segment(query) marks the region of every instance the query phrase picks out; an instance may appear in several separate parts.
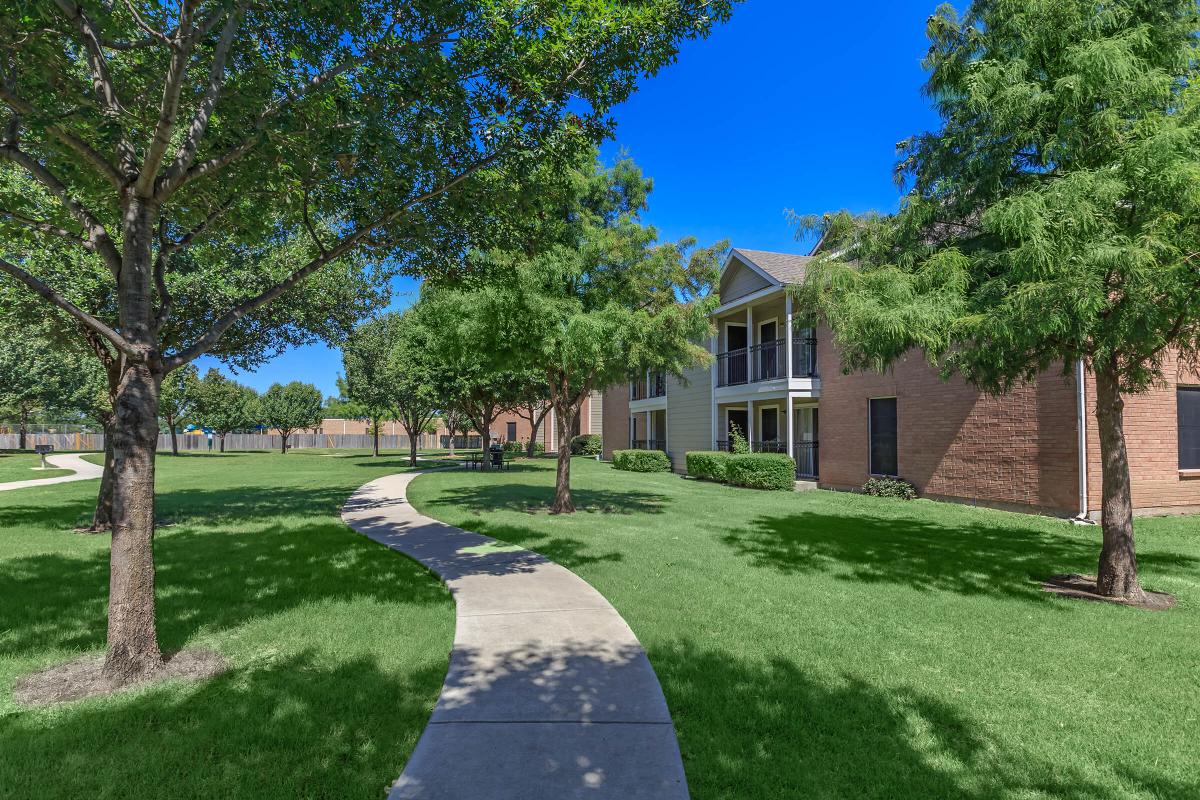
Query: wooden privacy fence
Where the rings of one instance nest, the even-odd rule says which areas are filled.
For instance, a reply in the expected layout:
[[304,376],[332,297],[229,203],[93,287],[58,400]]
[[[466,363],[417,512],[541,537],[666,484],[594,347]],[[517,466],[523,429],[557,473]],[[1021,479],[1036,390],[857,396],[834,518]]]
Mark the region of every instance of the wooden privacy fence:
[[[289,449],[371,449],[374,438],[368,434],[322,434],[300,433],[289,436]],[[26,437],[26,448],[32,451],[36,444],[51,444],[56,451],[103,451],[105,435],[80,433],[29,433]],[[280,450],[282,436],[276,434],[257,434],[235,433],[225,435],[225,450]],[[208,437],[201,435],[179,434],[177,438],[179,451],[204,452],[210,449]],[[405,435],[381,435],[379,439],[380,449],[409,450],[409,437]],[[18,448],[19,434],[0,434],[0,450]],[[425,449],[439,447],[438,436],[424,434],[418,437],[418,447]],[[160,434],[157,445],[159,452],[169,452],[171,448],[170,434]],[[211,445],[213,451],[220,450],[219,437],[214,436]]]

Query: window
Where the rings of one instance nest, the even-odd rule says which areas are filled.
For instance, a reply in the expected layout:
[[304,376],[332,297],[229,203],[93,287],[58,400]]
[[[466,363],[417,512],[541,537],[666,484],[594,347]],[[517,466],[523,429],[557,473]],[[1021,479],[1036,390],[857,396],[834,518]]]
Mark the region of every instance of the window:
[[875,475],[898,476],[897,433],[897,398],[881,398],[869,400],[870,473]]
[[506,437],[508,442],[516,441],[517,437],[517,425],[515,421],[509,421],[507,424]]
[[1179,469],[1200,469],[1200,387],[1177,388],[1177,408],[1179,451]]

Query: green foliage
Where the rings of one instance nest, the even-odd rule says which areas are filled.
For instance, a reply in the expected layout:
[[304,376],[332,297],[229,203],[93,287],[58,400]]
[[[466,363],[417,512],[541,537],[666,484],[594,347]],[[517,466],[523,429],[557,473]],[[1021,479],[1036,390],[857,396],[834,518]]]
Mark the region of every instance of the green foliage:
[[694,478],[722,482],[726,480],[726,467],[731,454],[723,451],[689,451],[686,455],[686,462],[687,474]]
[[793,491],[795,487],[795,461],[787,455],[772,453],[753,453],[751,454],[731,454],[725,463],[725,480],[731,485],[768,490]]
[[916,499],[918,495],[915,487],[907,481],[893,477],[872,477],[861,487],[864,493],[873,496],[895,498],[907,500]]
[[612,463],[614,468],[619,470],[644,473],[670,471],[671,463],[666,453],[658,450],[615,450],[613,454]]
[[738,455],[749,454],[751,451],[750,445],[741,428],[735,423],[731,423],[729,427],[729,440],[730,452]]
[[195,406],[193,416],[201,427],[209,428],[219,435],[254,426],[258,395],[254,390],[226,377],[215,368],[210,368],[197,385]]
[[572,438],[570,442],[570,451],[572,455],[596,456],[601,454],[603,450],[603,445],[602,436],[595,434],[582,434]]
[[323,411],[322,397],[316,386],[298,381],[293,381],[286,384],[274,383],[258,400],[254,407],[255,414],[259,422],[269,428],[278,430],[284,438],[284,446],[286,449],[286,440],[293,431],[318,427],[322,421]]
[[[505,442],[503,446],[504,451],[510,453],[518,455],[524,455],[528,450],[529,445],[528,441],[520,441],[515,440]],[[545,453],[545,445],[541,442],[533,442],[533,453],[536,455]]]
[[0,418],[8,418],[21,427],[36,419],[57,419],[88,413],[104,380],[95,358],[71,341],[64,341],[53,315],[46,315],[41,308],[30,308],[28,303],[7,304],[4,291],[0,291],[0,303],[4,303],[4,313],[0,315]]
[[1110,375],[1123,392],[1141,392],[1158,380],[1171,353],[1194,366],[1200,341],[1200,279],[1196,264],[1200,244],[1200,89],[1197,83],[1199,14],[1195,0],[1098,4],[1089,0],[992,0],[974,3],[960,19],[948,4],[929,20],[928,90],[942,117],[941,130],[916,136],[902,144],[900,172],[911,188],[898,215],[857,218],[845,213],[799,219],[801,229],[822,235],[824,255],[812,266],[800,299],[830,322],[848,368],[881,368],[912,347],[922,348],[946,373],[957,372],[987,391],[999,392],[1051,368],[1070,369],[1077,358]]
[[175,429],[182,423],[196,410],[200,395],[200,382],[198,370],[192,363],[170,373],[164,378],[161,385],[159,403],[159,415],[166,423],[168,428]]

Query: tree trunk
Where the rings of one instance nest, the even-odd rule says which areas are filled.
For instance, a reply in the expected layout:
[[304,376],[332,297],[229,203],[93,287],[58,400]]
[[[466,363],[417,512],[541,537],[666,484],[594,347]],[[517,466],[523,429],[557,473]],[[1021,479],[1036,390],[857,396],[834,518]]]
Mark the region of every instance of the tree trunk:
[[449,441],[448,456],[453,458],[455,454],[455,430],[448,427]]
[[219,452],[224,454],[225,450],[225,433],[219,433]]
[[1099,593],[1108,597],[1137,601],[1145,597],[1138,579],[1135,552],[1129,468],[1123,425],[1123,406],[1115,366],[1110,364],[1096,371],[1097,397],[1096,406],[1102,461],[1102,518],[1103,544],[1098,566],[1097,587]]
[[558,430],[558,453],[554,501],[551,507],[551,514],[575,513],[575,507],[572,500],[570,482],[571,453],[570,444],[571,438],[569,433],[572,428],[575,411],[572,407],[566,410],[556,408],[556,419]]
[[380,454],[379,441],[380,437],[379,428],[379,420],[372,420],[373,446],[373,457],[378,457]]
[[25,450],[27,443],[27,434],[29,413],[25,408],[21,408],[20,412],[19,425],[18,431],[19,435],[18,450]]
[[409,436],[410,452],[410,466],[415,467],[417,466],[418,454],[418,445],[417,438],[411,435]]
[[483,452],[483,456],[481,464],[481,471],[489,471],[492,469],[490,447],[491,442],[490,425],[493,420],[491,416],[482,419],[481,442]]
[[115,464],[115,452],[113,443],[114,429],[111,420],[104,428],[105,443],[103,471],[91,526],[87,530],[91,532],[100,532],[109,530],[112,526],[113,514],[113,495]]
[[118,685],[134,681],[159,669],[163,663],[156,633],[155,591],[155,570],[153,558],[153,538],[155,523],[155,452],[158,432],[157,417],[159,378],[144,364],[133,364],[127,370],[117,397],[113,442],[114,452],[113,528],[110,562],[110,588],[107,653],[103,670],[106,678]]
[[178,445],[176,428],[174,423],[172,420],[168,420],[170,431],[170,436],[172,455],[177,457],[178,453]]
[[286,432],[281,430],[281,454],[287,454],[287,442],[289,434]]
[[157,638],[153,549],[155,522],[155,453],[158,435],[159,394],[162,376],[153,318],[152,247],[158,211],[153,202],[127,193],[122,208],[123,243],[122,266],[118,280],[119,318],[123,335],[138,352],[123,369],[114,400],[113,448],[115,452],[107,650],[102,674],[116,686],[133,682],[160,669],[163,662]]

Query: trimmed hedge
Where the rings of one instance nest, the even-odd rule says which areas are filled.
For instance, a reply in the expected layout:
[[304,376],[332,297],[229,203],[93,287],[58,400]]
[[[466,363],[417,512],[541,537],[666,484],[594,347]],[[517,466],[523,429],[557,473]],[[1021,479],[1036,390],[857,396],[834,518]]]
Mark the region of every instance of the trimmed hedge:
[[694,478],[722,482],[726,480],[726,466],[731,454],[725,451],[689,451],[686,456],[687,475]]
[[907,500],[916,499],[918,495],[915,487],[910,483],[902,479],[894,477],[872,477],[863,485],[863,492],[871,496],[897,498]]
[[741,455],[731,455],[725,463],[726,482],[732,485],[769,490],[792,491],[795,487],[795,461],[787,455],[775,453],[756,453]]
[[[525,454],[528,448],[528,441],[521,441],[511,440],[504,443],[503,448],[505,452],[521,455]],[[541,442],[534,442],[534,455],[538,455],[545,452],[545,445]]]
[[601,454],[603,448],[601,435],[596,434],[585,434],[574,437],[570,443],[570,450],[573,455],[582,455],[593,456]]
[[620,470],[636,472],[656,472],[669,471],[672,465],[666,453],[658,450],[615,450],[613,454],[613,467]]

